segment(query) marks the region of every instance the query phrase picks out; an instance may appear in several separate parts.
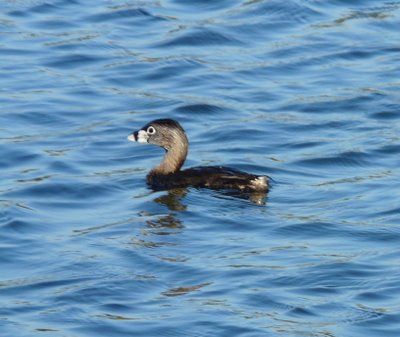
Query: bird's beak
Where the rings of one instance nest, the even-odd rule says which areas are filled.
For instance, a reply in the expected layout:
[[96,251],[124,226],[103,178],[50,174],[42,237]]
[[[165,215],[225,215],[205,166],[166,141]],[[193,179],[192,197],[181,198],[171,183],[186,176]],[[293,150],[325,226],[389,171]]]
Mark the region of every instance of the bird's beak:
[[127,137],[130,141],[142,143],[147,143],[148,141],[149,136],[148,136],[147,132],[143,130],[139,130],[134,132]]

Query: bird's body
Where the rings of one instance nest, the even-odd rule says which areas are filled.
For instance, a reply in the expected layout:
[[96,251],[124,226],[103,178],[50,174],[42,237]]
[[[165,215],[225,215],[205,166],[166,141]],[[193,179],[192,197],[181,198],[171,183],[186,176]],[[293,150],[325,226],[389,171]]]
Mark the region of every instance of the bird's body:
[[248,192],[258,190],[266,190],[267,182],[267,177],[254,175],[222,166],[199,166],[176,172],[165,175],[161,175],[153,172],[150,172],[147,177],[148,184],[157,189],[182,187],[191,186],[199,188],[203,187],[215,189],[237,189],[241,191]]
[[142,129],[135,132],[128,136],[128,140],[144,143],[151,143],[163,147],[166,153],[162,162],[157,166],[151,170],[147,176],[147,182],[153,189],[166,189],[191,186],[196,187],[202,187],[214,189],[229,189],[247,192],[257,191],[260,192],[265,192],[269,189],[268,176],[259,176],[240,171],[232,168],[221,166],[203,166],[180,170],[186,158],[188,150],[188,141],[185,132],[178,122],[170,119],[159,119],[146,124]]

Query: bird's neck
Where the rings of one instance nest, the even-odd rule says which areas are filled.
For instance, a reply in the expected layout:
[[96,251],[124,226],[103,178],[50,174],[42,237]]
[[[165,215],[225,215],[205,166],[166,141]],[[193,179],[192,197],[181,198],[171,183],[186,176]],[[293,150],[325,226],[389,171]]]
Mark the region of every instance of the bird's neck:
[[172,144],[168,149],[166,148],[166,152],[164,157],[161,163],[157,166],[151,170],[150,175],[165,175],[172,174],[178,172],[184,163],[187,155],[188,149],[188,144],[186,140],[175,142],[175,144]]

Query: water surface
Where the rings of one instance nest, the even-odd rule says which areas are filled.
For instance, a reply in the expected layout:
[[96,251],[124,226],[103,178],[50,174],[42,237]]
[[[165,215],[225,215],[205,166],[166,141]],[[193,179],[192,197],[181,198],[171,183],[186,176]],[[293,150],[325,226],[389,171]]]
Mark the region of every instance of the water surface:
[[[334,336],[398,336],[400,329],[400,182],[400,70],[400,1],[320,1],[314,0],[270,1],[65,1],[19,0],[0,3],[0,327],[2,336]],[[266,199],[259,203],[222,192],[192,188],[153,192],[145,185],[145,173],[161,159],[162,149],[128,142],[125,136],[154,118],[175,118],[183,124],[190,139],[190,152],[186,166],[221,164],[273,177],[273,186]]]

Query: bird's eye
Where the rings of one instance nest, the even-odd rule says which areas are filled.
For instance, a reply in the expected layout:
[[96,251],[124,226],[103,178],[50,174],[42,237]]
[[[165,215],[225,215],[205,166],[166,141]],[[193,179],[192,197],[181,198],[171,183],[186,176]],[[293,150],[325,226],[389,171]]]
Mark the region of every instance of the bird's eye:
[[154,127],[150,126],[147,128],[147,133],[150,134],[150,135],[155,133],[156,131]]

